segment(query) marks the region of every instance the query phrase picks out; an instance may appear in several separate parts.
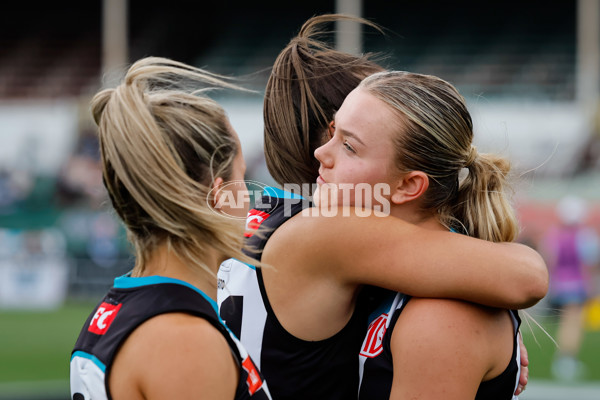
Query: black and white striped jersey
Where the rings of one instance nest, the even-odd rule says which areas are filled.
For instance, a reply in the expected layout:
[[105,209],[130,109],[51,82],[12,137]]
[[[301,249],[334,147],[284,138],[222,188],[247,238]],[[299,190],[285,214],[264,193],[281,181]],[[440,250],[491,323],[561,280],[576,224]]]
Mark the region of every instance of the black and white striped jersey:
[[[410,296],[391,292],[388,296],[372,314],[369,318],[369,328],[361,347],[359,358],[359,373],[360,377],[359,394],[359,400],[381,400],[390,398],[393,377],[393,363],[391,347],[392,332],[401,312],[409,300]],[[514,393],[517,387],[520,371],[520,349],[518,341],[518,331],[521,321],[516,311],[510,311],[513,322],[514,332],[514,343],[511,361],[505,370],[498,376],[490,380],[481,383],[476,394],[476,400],[507,400],[516,399]]]
[[[218,274],[219,280],[218,301],[221,318],[240,339],[269,383],[269,388],[275,400],[299,399],[326,399],[331,400],[356,398],[358,387],[358,363],[357,354],[367,325],[367,313],[357,310],[347,325],[335,335],[323,341],[306,341],[293,336],[281,326],[272,309],[265,288],[260,269],[231,258],[222,264]],[[249,214],[249,225],[255,229],[260,222],[259,234],[252,235],[247,241],[261,252],[271,233],[290,218],[308,206],[309,202],[297,202],[290,193],[272,189],[261,203],[270,205],[268,209],[252,210]],[[260,252],[247,252],[259,260]]]
[[[124,276],[114,280],[114,285],[88,318],[81,331],[72,353],[70,365],[70,377],[71,395],[74,400],[99,400],[111,398],[108,383],[112,364],[119,347],[138,326],[150,318],[164,313],[181,312],[187,313],[209,321],[226,339],[239,367],[240,377],[234,400],[271,400],[267,384],[244,348],[238,340],[227,328],[218,317],[216,302],[197,288],[183,281],[175,279],[157,276],[135,278]],[[200,392],[197,397],[203,397]]]

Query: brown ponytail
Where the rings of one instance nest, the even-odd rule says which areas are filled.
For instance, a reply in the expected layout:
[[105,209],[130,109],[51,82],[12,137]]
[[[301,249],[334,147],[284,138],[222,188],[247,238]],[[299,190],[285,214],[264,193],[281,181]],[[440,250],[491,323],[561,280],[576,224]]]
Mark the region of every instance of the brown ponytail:
[[364,19],[336,14],[326,14],[309,19],[302,27],[300,31],[280,53],[275,62],[267,84],[264,102],[264,142],[266,161],[270,174],[279,184],[290,183],[299,184],[315,182],[318,172],[319,163],[314,157],[314,150],[322,144],[329,123],[347,95],[357,86],[364,77],[384,69],[369,59],[369,55],[357,56],[332,49],[328,44],[316,38],[326,32],[319,29],[320,25],[342,19],[356,21],[379,29],[376,24]]

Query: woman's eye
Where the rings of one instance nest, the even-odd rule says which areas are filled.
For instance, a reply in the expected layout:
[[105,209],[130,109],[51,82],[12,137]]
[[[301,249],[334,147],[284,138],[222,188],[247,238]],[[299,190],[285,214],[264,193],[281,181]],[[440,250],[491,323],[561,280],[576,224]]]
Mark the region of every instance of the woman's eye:
[[344,140],[343,145],[346,149],[347,150],[353,153],[357,153],[356,152],[350,144],[346,141],[345,142]]

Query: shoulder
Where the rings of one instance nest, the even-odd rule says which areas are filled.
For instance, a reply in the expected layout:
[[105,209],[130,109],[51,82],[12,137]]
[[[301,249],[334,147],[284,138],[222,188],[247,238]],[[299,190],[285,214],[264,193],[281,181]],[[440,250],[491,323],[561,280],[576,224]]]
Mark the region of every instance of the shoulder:
[[478,387],[483,378],[492,365],[493,361],[488,348],[493,346],[485,325],[486,317],[484,308],[470,303],[455,300],[412,298],[402,311],[392,332],[391,346],[394,369],[393,392],[396,398],[410,398],[414,396],[424,399],[455,399],[474,398]]
[[[317,253],[322,256],[330,256],[334,258],[342,251],[347,250],[349,245],[354,246],[368,247],[374,240],[368,241],[364,240],[375,235],[381,235],[393,224],[399,225],[408,224],[398,219],[382,218],[372,215],[368,217],[362,217],[356,214],[352,207],[341,207],[330,214],[325,214],[316,207],[306,208],[286,221],[276,230],[265,248],[265,252],[275,249],[282,251],[301,252],[305,253],[307,249],[311,250],[309,255]],[[295,244],[296,248],[288,248],[291,243]]]
[[136,347],[152,348],[155,354],[161,353],[161,356],[167,359],[175,359],[181,355],[185,360],[177,360],[187,366],[193,360],[187,360],[195,355],[200,356],[199,359],[208,362],[212,362],[211,358],[222,360],[227,359],[223,354],[230,354],[229,345],[224,335],[206,319],[188,314],[182,313],[167,313],[152,318],[140,326],[134,333],[131,338],[137,342]]
[[[484,326],[499,316],[502,310],[487,307],[465,301],[450,299],[426,298],[412,298],[406,305],[398,321],[410,321],[410,327],[400,323],[400,329],[404,326],[407,328],[413,327],[421,329],[429,328],[428,331],[438,328],[444,328],[446,334],[452,330],[461,332],[470,330]],[[436,332],[431,332],[431,334],[436,334]]]
[[273,265],[282,270],[291,270],[296,276],[303,275],[308,277],[321,276],[331,276],[331,271],[338,269],[334,267],[339,265],[339,257],[348,245],[349,240],[347,236],[357,230],[349,227],[340,228],[340,222],[345,222],[340,218],[328,218],[319,216],[315,208],[308,208],[290,218],[275,230],[264,247],[262,261],[268,265]]
[[[120,378],[136,382],[142,393],[155,394],[163,394],[167,397],[177,397],[200,390],[215,390],[215,385],[223,386],[216,390],[235,391],[238,371],[229,346],[223,334],[208,321],[202,318],[182,313],[167,313],[152,318],[140,325],[124,343],[116,357],[112,372],[118,383]],[[111,392],[115,380],[111,377]]]
[[423,298],[412,298],[404,308],[398,319],[392,335],[392,344],[410,351],[410,344],[424,347],[421,351],[436,355],[448,348],[452,348],[466,357],[476,356],[481,358],[486,356],[486,352],[489,347],[489,341],[495,337],[494,331],[507,321],[505,310],[494,309],[459,300]]
[[195,344],[200,346],[206,343],[217,344],[220,342],[228,346],[223,334],[210,322],[204,318],[185,313],[177,313],[167,313],[156,316],[150,319],[138,327],[135,332],[139,341],[143,343],[152,344],[156,342],[160,342],[167,346],[179,347],[183,343],[190,339],[194,339]]
[[412,298],[405,306],[397,321],[392,333],[391,344],[394,351],[403,353],[406,358],[414,357],[415,350],[419,352],[418,356],[432,357],[447,365],[466,365],[474,371],[487,371],[502,363],[506,354],[511,355],[514,339],[514,326],[507,310],[487,307],[459,300],[423,298]]
[[463,315],[484,316],[492,309],[478,304],[477,304],[461,300],[437,298],[426,298],[412,297],[405,307],[408,309],[412,309],[416,311],[428,310],[428,313],[435,314],[439,317],[446,315],[446,318]]
[[321,230],[319,229],[318,218],[310,217],[310,208],[304,210],[288,219],[279,226],[272,234],[269,238],[264,247],[262,260],[268,264],[274,260],[277,260],[277,265],[281,265],[282,261],[286,260],[293,263],[298,262],[302,262],[301,258],[309,256],[307,250],[312,248],[318,241],[316,238]]

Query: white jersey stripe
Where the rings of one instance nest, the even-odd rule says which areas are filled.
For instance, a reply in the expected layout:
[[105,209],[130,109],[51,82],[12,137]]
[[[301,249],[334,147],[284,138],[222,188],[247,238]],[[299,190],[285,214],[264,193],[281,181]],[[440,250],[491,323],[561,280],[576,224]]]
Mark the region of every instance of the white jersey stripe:
[[220,308],[223,301],[229,297],[241,296],[243,299],[243,308],[240,339],[259,370],[261,369],[261,353],[264,330],[267,317],[267,312],[264,306],[254,266],[243,263],[235,259],[228,259],[222,263],[218,275],[219,280],[222,282],[217,293],[217,302]]

